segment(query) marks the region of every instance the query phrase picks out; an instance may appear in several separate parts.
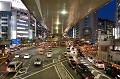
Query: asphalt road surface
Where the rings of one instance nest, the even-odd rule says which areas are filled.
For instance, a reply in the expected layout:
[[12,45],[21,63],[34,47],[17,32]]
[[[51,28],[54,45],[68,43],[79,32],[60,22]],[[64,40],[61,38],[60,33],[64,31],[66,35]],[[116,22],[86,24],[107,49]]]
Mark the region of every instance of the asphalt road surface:
[[[64,47],[52,48],[52,52],[53,54],[52,58],[47,58],[46,55],[47,52],[44,53],[44,55],[39,55],[38,52],[39,52],[41,48],[35,47],[34,48],[27,50],[17,52],[22,56],[26,53],[28,53],[32,55],[30,59],[25,59],[21,57],[19,58],[15,58],[12,60],[18,60],[23,62],[23,68],[22,66],[23,72],[22,70],[21,74],[19,70],[17,73],[5,73],[0,75],[0,79],[79,79],[79,78],[75,72],[68,64],[68,60],[60,55],[62,55],[62,53],[67,49]],[[90,69],[91,73],[93,73],[95,77],[95,79],[114,79],[105,74],[103,70],[99,69],[98,69],[95,67],[85,59],[78,59],[78,61],[79,61],[85,65]],[[35,58],[39,58],[37,57],[41,58],[42,62],[42,65],[38,66],[34,66],[33,62]]]

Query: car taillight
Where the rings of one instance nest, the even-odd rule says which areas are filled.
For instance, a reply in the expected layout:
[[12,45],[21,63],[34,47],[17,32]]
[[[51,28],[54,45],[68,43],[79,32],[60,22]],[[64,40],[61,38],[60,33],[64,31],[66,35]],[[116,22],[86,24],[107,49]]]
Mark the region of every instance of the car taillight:
[[85,79],[89,79],[87,76]]
[[5,62],[5,64],[8,64],[8,62]]

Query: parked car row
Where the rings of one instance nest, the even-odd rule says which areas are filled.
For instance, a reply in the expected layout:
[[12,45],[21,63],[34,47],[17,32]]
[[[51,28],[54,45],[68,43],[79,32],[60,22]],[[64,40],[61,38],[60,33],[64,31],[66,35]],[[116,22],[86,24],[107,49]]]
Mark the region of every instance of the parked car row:
[[117,67],[117,66],[113,64],[108,64],[110,65],[106,65],[104,69],[104,72],[109,75],[113,77],[115,79],[120,79],[120,66]]
[[90,71],[88,67],[81,63],[75,63],[77,62],[73,59],[68,59],[68,63],[70,67],[74,70],[75,70],[76,74],[78,75],[80,79],[94,79],[94,76]]

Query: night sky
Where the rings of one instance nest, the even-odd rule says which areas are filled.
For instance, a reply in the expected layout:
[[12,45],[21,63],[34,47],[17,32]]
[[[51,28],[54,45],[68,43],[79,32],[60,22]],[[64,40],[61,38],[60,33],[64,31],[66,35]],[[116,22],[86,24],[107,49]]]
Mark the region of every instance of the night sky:
[[110,3],[102,7],[98,10],[98,16],[102,18],[103,19],[108,19],[112,21],[115,21],[115,16],[116,4],[116,0],[112,0]]

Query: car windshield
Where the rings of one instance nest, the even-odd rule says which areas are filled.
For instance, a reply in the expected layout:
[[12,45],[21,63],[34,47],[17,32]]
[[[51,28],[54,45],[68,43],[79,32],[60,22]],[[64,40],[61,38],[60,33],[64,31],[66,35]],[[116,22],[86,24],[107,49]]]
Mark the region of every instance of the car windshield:
[[27,54],[25,54],[25,56],[30,56]]
[[103,64],[103,62],[102,61],[98,61],[98,64]]
[[15,68],[15,65],[11,64],[7,67],[10,68]]
[[75,65],[76,65],[76,62],[71,60],[72,64]]
[[47,54],[52,54],[50,52]]
[[93,57],[88,57],[91,59],[93,59]]
[[41,60],[37,58],[36,60],[35,58],[35,61],[39,61]]
[[62,54],[66,54],[68,53],[64,53]]
[[69,58],[73,58],[71,55]]
[[67,50],[67,52],[70,52],[70,50]]
[[88,69],[85,65],[81,64],[78,64],[79,67],[83,68]]
[[87,69],[83,69],[84,72],[89,72],[89,70]]

